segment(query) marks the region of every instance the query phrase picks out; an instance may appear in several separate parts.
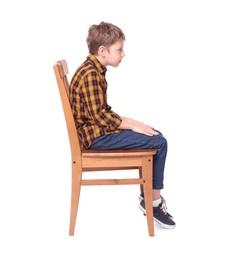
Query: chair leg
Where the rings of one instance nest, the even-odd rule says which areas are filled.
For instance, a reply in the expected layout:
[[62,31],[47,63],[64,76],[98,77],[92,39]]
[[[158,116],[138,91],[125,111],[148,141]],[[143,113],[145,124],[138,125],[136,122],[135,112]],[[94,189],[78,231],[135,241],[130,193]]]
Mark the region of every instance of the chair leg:
[[70,220],[70,224],[69,235],[73,237],[74,233],[76,222],[77,215],[78,209],[79,199],[80,195],[81,183],[81,175],[82,173],[73,163],[72,168],[72,178],[71,197],[71,207]]
[[[142,168],[139,168],[139,178],[141,179],[143,177],[142,174]],[[144,192],[143,185],[144,184],[140,184],[140,193],[143,193]]]
[[151,156],[150,158],[148,157],[143,158],[142,161],[142,171],[144,182],[144,193],[145,201],[146,215],[148,228],[149,236],[154,236],[154,228],[153,211],[153,207],[152,188],[152,181],[153,157]]

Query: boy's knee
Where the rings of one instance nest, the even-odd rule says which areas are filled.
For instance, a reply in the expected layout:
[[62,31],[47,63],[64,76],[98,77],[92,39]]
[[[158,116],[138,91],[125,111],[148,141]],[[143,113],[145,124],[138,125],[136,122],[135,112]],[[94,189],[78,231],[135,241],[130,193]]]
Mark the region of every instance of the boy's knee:
[[165,149],[167,149],[167,139],[165,137],[161,136],[161,146]]

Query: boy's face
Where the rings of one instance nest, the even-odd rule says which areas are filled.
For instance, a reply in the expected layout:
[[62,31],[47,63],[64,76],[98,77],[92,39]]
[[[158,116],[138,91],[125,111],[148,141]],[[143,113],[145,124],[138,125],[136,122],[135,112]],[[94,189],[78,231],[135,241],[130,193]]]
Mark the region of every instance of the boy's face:
[[125,40],[121,39],[116,42],[116,43],[112,45],[108,48],[105,48],[104,57],[104,66],[108,66],[109,65],[115,67],[117,67],[120,63],[125,55],[124,50],[123,52],[124,41]]

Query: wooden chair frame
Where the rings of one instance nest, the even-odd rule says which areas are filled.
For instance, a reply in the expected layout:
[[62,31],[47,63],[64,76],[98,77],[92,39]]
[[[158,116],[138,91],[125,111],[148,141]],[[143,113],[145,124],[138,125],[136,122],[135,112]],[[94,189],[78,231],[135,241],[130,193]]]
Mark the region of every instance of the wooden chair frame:
[[[149,235],[154,237],[154,223],[153,218],[152,195],[152,179],[153,159],[153,155],[157,153],[155,149],[127,150],[83,150],[81,147],[76,128],[68,95],[69,95],[69,85],[67,77],[68,72],[67,62],[63,60],[56,62],[53,66],[59,90],[63,108],[67,127],[71,151],[72,175],[71,200],[70,226],[69,235],[74,235],[79,200],[81,187],[83,185],[119,185],[136,184],[140,185],[140,188],[144,193],[146,209],[146,215]],[[128,169],[137,169],[139,174],[138,178],[116,179],[82,179],[82,173],[88,171],[126,170]]]

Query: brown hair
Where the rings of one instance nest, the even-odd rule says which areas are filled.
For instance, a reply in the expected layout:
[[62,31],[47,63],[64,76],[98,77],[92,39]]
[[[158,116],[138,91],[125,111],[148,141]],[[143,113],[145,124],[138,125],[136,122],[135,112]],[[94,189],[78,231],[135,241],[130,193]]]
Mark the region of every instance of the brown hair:
[[118,27],[110,23],[102,22],[98,25],[94,25],[90,26],[88,33],[88,35],[86,40],[90,54],[96,55],[100,46],[110,47],[112,45],[117,41],[121,39],[125,40],[125,36],[121,29]]

